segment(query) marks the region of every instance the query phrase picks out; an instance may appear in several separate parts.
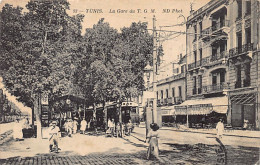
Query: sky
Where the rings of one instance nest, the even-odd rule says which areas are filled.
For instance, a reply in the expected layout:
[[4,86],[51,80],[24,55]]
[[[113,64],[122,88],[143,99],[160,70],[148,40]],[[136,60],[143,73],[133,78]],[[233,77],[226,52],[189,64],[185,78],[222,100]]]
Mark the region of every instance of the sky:
[[[208,2],[210,0],[68,0],[70,3],[70,9],[68,12],[70,15],[81,14],[85,15],[83,23],[83,35],[86,28],[90,28],[100,20],[98,19],[105,18],[105,21],[109,23],[111,27],[115,28],[119,30],[123,27],[129,27],[132,22],[148,22],[148,28],[152,34],[153,22],[153,15],[156,19],[156,29],[171,31],[178,31],[185,32],[185,25],[181,26],[175,26],[178,24],[185,22],[186,19],[190,12],[190,7],[192,3],[193,10],[197,10]],[[178,35],[168,32],[160,33],[160,40],[166,39],[164,36],[173,35],[166,40],[162,42],[162,45],[164,50],[163,65],[167,65],[166,64],[176,60],[178,55],[181,53],[185,54],[186,35]],[[27,4],[28,0],[0,0],[0,10],[3,6],[6,2],[7,3],[25,8],[26,3]],[[0,84],[0,87],[3,88],[3,84]],[[10,96],[10,99],[16,99]],[[151,11],[155,11],[154,13]]]

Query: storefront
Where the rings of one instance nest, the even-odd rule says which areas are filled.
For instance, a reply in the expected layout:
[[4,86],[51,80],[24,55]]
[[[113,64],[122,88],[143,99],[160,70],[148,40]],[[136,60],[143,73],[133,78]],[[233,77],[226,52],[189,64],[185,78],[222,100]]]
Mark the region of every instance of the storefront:
[[222,97],[207,98],[201,99],[191,100],[187,100],[181,104],[177,106],[174,106],[175,109],[176,121],[181,123],[185,123],[189,124],[189,128],[199,124],[200,127],[203,127],[213,121],[217,121],[218,118],[224,118],[224,121],[226,121],[228,110],[228,97],[224,96]]
[[256,118],[256,99],[257,93],[255,92],[246,93],[242,94],[235,94],[235,92],[232,92],[230,95],[231,107],[231,123],[233,127],[243,127],[243,126],[246,121],[248,125],[252,128],[255,126]]
[[176,119],[174,112],[174,106],[168,106],[164,107],[161,107],[161,111],[162,121],[164,123],[175,123],[175,119]]

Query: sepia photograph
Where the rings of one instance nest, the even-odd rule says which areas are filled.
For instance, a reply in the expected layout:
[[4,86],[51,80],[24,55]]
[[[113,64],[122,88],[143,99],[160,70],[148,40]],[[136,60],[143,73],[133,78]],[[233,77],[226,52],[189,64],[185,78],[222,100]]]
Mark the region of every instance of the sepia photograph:
[[7,165],[153,165],[260,165],[260,0],[56,0],[0,0],[0,164]]

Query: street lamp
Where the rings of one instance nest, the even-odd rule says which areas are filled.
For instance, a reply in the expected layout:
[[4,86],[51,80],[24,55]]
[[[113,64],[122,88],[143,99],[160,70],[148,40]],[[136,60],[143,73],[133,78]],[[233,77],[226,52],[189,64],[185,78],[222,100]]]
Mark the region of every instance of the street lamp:
[[153,70],[152,66],[149,64],[144,68],[145,77],[147,78],[147,91],[149,91],[149,89],[150,83],[149,85],[150,81],[150,77],[151,73]]

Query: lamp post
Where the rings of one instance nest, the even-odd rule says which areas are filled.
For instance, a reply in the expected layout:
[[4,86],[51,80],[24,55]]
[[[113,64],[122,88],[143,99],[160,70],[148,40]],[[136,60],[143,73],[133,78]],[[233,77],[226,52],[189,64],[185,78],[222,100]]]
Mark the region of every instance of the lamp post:
[[[144,69],[144,74],[147,79],[147,92],[149,92],[149,88],[150,84],[149,85],[150,80],[151,72],[153,72],[153,67],[148,64]],[[146,128],[146,137],[147,137],[149,126],[148,116],[149,118],[150,116],[148,114],[148,107],[151,107],[149,101],[150,103],[150,99],[146,96],[149,94],[146,94],[145,97],[146,98],[148,99],[146,100],[147,102],[145,109],[145,113],[146,119],[145,118]],[[154,118],[153,111],[151,108],[152,112],[152,124],[154,121],[153,116]]]

